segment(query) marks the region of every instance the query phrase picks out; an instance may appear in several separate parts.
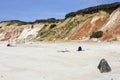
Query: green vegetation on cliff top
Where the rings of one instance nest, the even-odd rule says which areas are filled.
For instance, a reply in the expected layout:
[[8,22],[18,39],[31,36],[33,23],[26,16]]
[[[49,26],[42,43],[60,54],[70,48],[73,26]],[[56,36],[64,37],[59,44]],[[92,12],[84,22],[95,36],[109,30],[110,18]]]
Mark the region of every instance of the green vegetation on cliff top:
[[[80,10],[79,10],[75,12],[71,12],[65,15],[65,19],[71,17],[75,17],[73,16],[79,15],[90,14],[95,13],[101,10],[105,11],[109,13],[111,13],[116,9],[119,7],[120,7],[120,2],[114,2],[116,3],[109,4],[105,4],[92,7],[87,8]],[[18,26],[28,24],[41,23],[55,23],[61,21],[65,20],[64,19],[60,19],[51,18],[47,19],[43,19],[37,20],[33,22],[26,22],[18,20],[12,20],[4,21],[0,22],[0,23],[4,22],[8,22],[8,25],[7,26],[14,24],[18,24]]]
[[87,8],[80,10],[79,10],[75,12],[71,12],[67,14],[66,14],[65,18],[72,17],[77,16],[75,15],[79,15],[90,14],[95,13],[101,10],[105,11],[109,13],[112,13],[113,11],[119,7],[120,7],[120,2],[114,2],[116,3],[109,4],[105,4],[97,6]]

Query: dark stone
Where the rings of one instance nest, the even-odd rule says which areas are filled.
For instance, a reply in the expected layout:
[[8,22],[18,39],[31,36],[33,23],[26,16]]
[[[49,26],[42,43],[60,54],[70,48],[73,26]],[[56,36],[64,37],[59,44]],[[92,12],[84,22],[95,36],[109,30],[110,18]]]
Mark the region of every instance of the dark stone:
[[82,51],[82,49],[80,45],[78,48],[78,51]]
[[105,59],[101,59],[100,64],[99,62],[98,69],[99,69],[101,73],[110,72],[111,70],[110,66],[109,65]]
[[12,45],[8,44],[7,43],[7,47],[10,47]]

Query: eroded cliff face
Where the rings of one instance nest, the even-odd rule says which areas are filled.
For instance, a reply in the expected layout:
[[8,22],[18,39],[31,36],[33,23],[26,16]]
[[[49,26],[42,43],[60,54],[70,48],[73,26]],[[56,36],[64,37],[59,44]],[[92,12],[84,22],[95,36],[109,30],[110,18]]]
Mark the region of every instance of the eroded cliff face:
[[104,34],[102,38],[103,41],[116,40],[120,40],[120,8],[119,8],[113,12],[110,16],[107,21],[104,25],[105,26],[102,26],[101,30],[104,31]]
[[102,24],[103,26],[109,16],[110,15],[105,12],[101,11],[100,12],[93,14],[89,14],[92,16],[86,20],[76,32],[74,32],[74,34],[69,38],[73,40],[76,39],[77,40],[78,39],[82,39],[86,37],[89,37],[92,33],[96,31],[102,27]]
[[8,22],[2,22],[4,23],[0,23],[1,28],[0,29],[1,30],[0,35],[0,40],[3,41],[9,41],[7,40],[14,41],[20,41],[18,42],[23,41],[21,42],[26,41],[34,40],[35,39],[37,35],[39,30],[43,27],[44,24],[34,24],[34,26],[30,24],[29,24],[18,26],[17,23],[12,25],[7,25],[10,23]]
[[120,40],[120,8],[118,8],[111,13],[113,14],[110,14],[104,11],[100,11],[96,13],[90,14],[81,15],[77,15],[74,17],[70,17],[62,21],[51,23],[38,23],[30,24],[18,25],[17,23],[15,24],[11,24],[10,26],[10,22],[1,22],[0,25],[0,40],[3,41],[12,40],[20,42],[29,41],[49,41],[66,40],[79,40],[92,41],[93,39],[89,37],[93,34],[92,33],[99,31],[102,31],[103,33],[102,37],[96,39],[98,40],[105,41],[116,40]]

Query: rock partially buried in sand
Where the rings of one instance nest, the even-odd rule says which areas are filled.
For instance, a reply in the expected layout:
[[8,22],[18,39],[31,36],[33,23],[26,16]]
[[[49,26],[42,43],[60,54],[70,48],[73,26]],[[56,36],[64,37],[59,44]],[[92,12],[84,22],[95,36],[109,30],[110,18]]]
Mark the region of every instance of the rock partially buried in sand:
[[110,66],[109,65],[105,59],[101,59],[100,64],[99,62],[98,68],[102,74],[103,73],[110,72],[111,70]]
[[11,47],[11,44],[7,44],[7,47]]
[[78,51],[82,51],[82,49],[80,45],[78,48]]

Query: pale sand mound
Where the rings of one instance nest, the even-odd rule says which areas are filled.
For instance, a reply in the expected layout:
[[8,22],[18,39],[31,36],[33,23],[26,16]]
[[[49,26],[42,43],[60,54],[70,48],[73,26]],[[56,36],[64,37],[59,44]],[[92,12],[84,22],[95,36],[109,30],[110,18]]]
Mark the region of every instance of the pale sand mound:
[[[17,45],[17,47],[6,47],[6,43],[4,43],[0,42],[0,80],[113,80],[120,80],[120,47],[119,42],[109,43],[80,43],[76,42],[64,43],[32,43],[24,45]],[[97,67],[99,63],[102,58],[105,58],[108,62],[111,67],[112,71],[108,73],[100,73]],[[78,46],[82,46],[83,50],[84,51],[77,52],[77,50]],[[70,50],[67,52],[60,52],[58,51],[63,51],[65,50]]]

